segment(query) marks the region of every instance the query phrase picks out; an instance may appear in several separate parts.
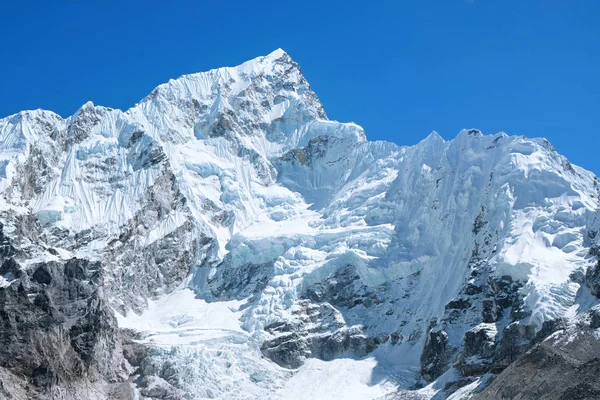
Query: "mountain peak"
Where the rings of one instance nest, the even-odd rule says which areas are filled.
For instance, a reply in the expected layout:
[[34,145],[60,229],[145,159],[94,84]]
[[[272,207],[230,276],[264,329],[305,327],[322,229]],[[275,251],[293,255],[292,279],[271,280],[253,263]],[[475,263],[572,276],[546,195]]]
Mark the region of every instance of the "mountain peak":
[[284,49],[278,48],[270,53],[266,56],[264,57],[267,58],[276,60],[284,56],[288,56],[289,57],[288,53],[283,50]]
[[[178,130],[178,137],[183,132],[191,133],[198,138],[203,138],[219,136],[260,137],[264,136],[266,140],[254,143],[262,148],[259,152],[269,154],[281,145],[287,149],[306,144],[319,130],[309,128],[309,124],[318,120],[327,120],[327,116],[320,101],[302,74],[298,65],[280,48],[267,55],[255,58],[234,67],[224,67],[188,75],[184,75],[159,86],[129,112],[130,115],[142,113],[148,119],[161,121],[161,130],[152,136],[167,139],[163,124],[168,124],[172,134],[175,126],[184,121],[186,126]],[[267,145],[268,149],[263,148],[270,142],[279,144],[275,146]],[[175,125],[167,120],[172,118],[177,120]]]
[[443,138],[439,135],[437,131],[433,130],[423,141],[423,142],[427,141],[428,143],[429,141],[436,142],[445,142]]
[[218,91],[229,87],[234,88],[234,91],[238,92],[249,85],[251,81],[264,75],[279,75],[287,81],[293,84],[303,81],[305,82],[298,65],[289,56],[286,52],[281,49],[277,49],[265,56],[260,56],[249,60],[235,66],[213,68],[207,71],[193,73],[183,75],[175,79],[171,79],[166,83],[160,85],[151,92],[151,95],[156,92],[162,90],[177,90],[177,86],[187,86],[184,90],[187,94],[195,94],[201,97],[205,96],[209,92]]

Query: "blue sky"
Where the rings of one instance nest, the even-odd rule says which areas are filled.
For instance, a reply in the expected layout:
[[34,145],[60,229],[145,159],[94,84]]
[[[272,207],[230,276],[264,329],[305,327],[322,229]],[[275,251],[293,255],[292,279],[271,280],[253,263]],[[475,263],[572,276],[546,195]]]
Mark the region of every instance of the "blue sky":
[[68,117],[87,101],[126,110],[159,84],[179,75],[239,63],[281,47],[299,63],[332,119],[357,122],[365,128],[368,138],[390,140],[400,144],[415,144],[434,129],[449,140],[462,128],[478,128],[487,133],[499,132],[546,137],[573,162],[600,174],[600,0],[530,0],[314,1],[108,1],[56,1],[2,2],[0,9],[0,117],[25,109],[46,108]]

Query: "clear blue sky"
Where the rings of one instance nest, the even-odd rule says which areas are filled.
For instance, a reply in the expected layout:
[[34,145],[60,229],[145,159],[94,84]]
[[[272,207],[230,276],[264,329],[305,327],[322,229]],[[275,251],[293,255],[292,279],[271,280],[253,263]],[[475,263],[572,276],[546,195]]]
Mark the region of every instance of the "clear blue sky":
[[239,63],[281,47],[296,60],[321,99],[330,118],[361,123],[370,139],[386,139],[402,144],[415,144],[434,129],[447,139],[454,137],[461,128],[477,127],[488,133],[499,132],[547,137],[570,161],[600,173],[600,0],[516,0],[308,1],[100,1],[3,1],[0,7],[0,117],[25,109],[46,108],[68,117],[87,101],[126,110],[161,83],[179,75]]

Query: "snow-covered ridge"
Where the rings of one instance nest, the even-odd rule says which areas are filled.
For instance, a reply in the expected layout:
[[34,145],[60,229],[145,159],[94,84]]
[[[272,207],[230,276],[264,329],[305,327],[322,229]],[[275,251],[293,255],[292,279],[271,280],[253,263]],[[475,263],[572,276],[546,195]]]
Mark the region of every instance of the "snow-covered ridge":
[[[237,66],[186,75],[157,87],[144,100],[125,112],[87,103],[69,119],[41,110],[23,112],[0,120],[0,217],[6,233],[18,237],[22,266],[74,257],[100,261],[105,271],[104,291],[122,326],[141,330],[144,344],[159,348],[155,362],[177,365],[190,377],[176,382],[151,381],[180,394],[203,388],[205,396],[228,398],[245,389],[250,396],[304,398],[299,388],[321,368],[331,372],[328,360],[361,376],[352,391],[370,398],[438,379],[443,383],[492,371],[522,349],[506,348],[505,336],[526,343],[550,321],[573,318],[591,305],[580,276],[597,262],[590,250],[597,242],[599,193],[595,175],[569,163],[545,140],[499,134],[485,135],[474,129],[464,130],[448,142],[434,132],[414,147],[367,141],[363,129],[356,124],[331,121],[297,65],[282,49]],[[335,395],[325,383],[310,394],[322,398]],[[220,356],[213,372],[205,367],[217,347]],[[428,397],[441,391],[435,382],[421,392]],[[485,346],[472,350],[471,338],[483,339]],[[293,379],[289,369],[304,365]],[[216,319],[209,328],[203,318]],[[227,366],[237,361],[234,373]],[[3,276],[1,286],[11,285]]]

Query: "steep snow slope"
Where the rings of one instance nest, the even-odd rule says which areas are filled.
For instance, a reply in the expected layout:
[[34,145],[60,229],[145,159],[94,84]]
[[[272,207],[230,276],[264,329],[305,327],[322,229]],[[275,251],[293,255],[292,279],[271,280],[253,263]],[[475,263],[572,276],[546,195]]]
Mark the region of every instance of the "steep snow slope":
[[[93,292],[112,308],[121,331],[125,359],[122,374],[133,377],[119,395],[154,398],[338,398],[343,388],[348,398],[423,398],[468,397],[527,349],[595,304],[600,273],[596,273],[599,192],[597,178],[560,156],[547,141],[465,130],[448,142],[434,132],[414,147],[368,141],[359,125],[330,121],[299,68],[284,51],[280,50],[240,65],[181,77],[160,86],[127,112],[87,104],[66,120],[48,111],[28,111],[0,120],[0,218],[14,251],[2,255],[18,268],[2,267],[0,291],[22,284],[35,295],[45,287],[28,283],[47,262],[61,265],[74,258],[98,263],[102,276]],[[0,360],[0,373],[14,370],[10,363]],[[101,371],[95,382],[116,381]],[[95,398],[106,398],[108,389],[96,389]],[[73,393],[92,393],[81,383]],[[106,319],[107,329],[118,330],[113,319]],[[60,380],[45,393],[67,385]],[[55,321],[62,329],[70,329],[67,322]]]

